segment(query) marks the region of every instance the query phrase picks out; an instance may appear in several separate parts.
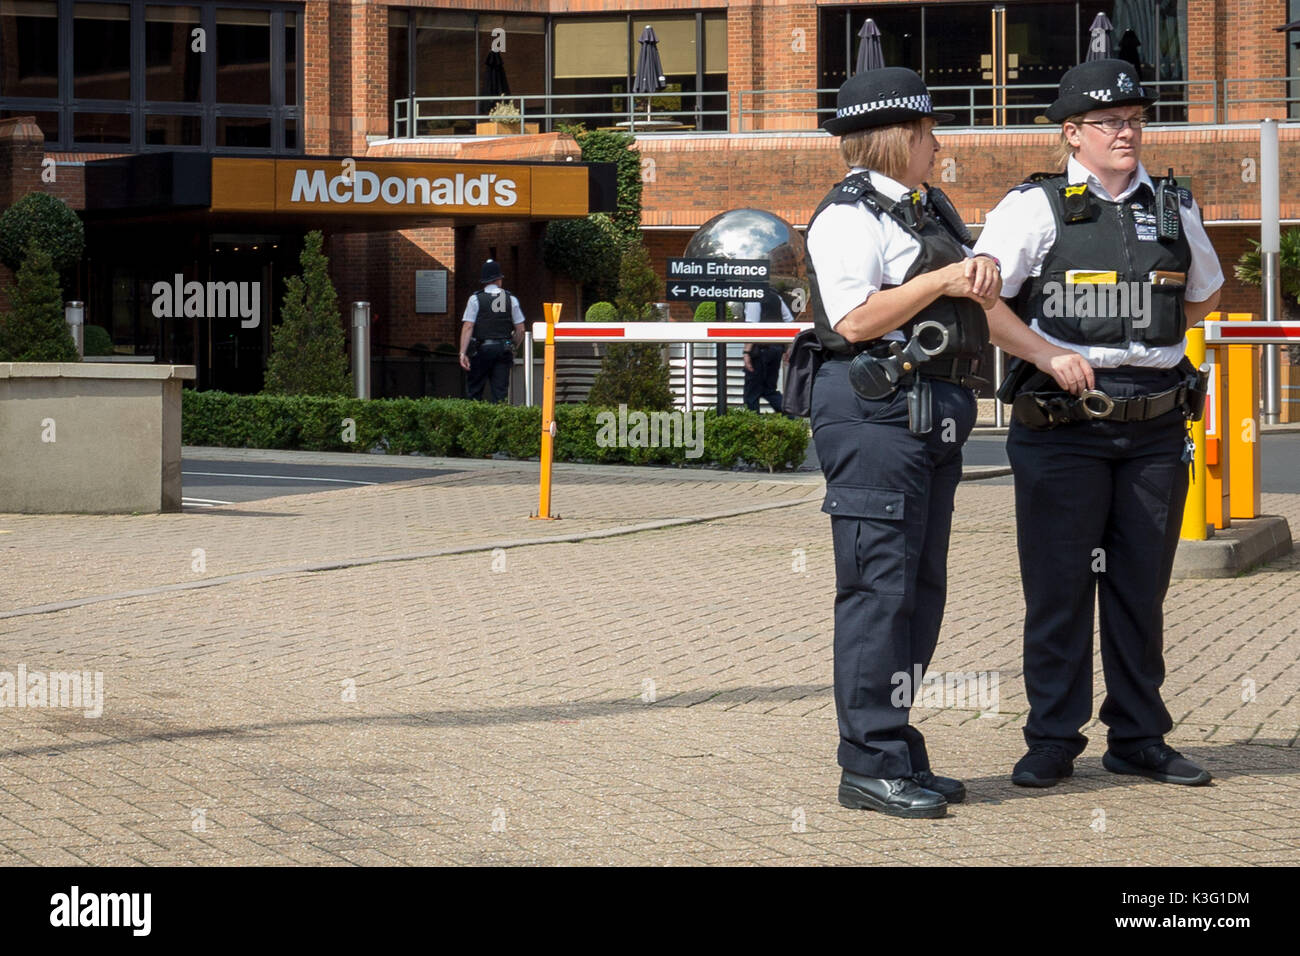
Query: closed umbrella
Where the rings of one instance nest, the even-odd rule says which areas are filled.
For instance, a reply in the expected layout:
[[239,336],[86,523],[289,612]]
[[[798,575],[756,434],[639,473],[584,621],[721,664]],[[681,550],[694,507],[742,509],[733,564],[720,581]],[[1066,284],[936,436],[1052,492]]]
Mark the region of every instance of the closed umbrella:
[[867,18],[858,34],[860,42],[854,73],[859,74],[865,71],[884,68],[885,65],[881,43],[881,34],[873,19]]
[[[640,45],[637,67],[632,90],[633,94],[651,94],[664,90],[667,86],[657,45],[657,36],[652,26],[646,25],[638,41]],[[651,101],[647,99],[647,122],[650,117]]]
[[488,94],[494,97],[510,96],[510,89],[503,59],[499,51],[494,50],[487,55],[485,62],[485,78]]
[[1098,13],[1094,19],[1089,29],[1091,37],[1088,51],[1085,61],[1111,58],[1111,37],[1110,32],[1113,28],[1111,21],[1104,13]]

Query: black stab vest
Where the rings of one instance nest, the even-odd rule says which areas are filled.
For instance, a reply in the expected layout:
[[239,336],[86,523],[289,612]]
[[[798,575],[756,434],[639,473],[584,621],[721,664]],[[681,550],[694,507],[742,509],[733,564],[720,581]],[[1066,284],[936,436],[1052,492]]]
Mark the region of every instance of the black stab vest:
[[[890,216],[920,243],[921,249],[904,277],[904,282],[926,273],[966,258],[960,239],[944,219],[933,213],[926,216],[919,227],[909,224],[897,208],[874,189],[866,173],[852,174],[831,190],[817,208],[809,224],[809,230],[819,214],[832,204],[862,202],[878,216]],[[949,344],[940,357],[979,357],[988,343],[988,326],[983,308],[972,298],[942,296],[931,303],[898,328],[909,339],[917,323],[929,320],[939,321],[949,332]],[[822,301],[811,255],[806,253],[806,265],[811,287],[811,303],[817,337],[825,350],[840,355],[851,355],[880,343],[879,339],[853,343],[834,331]],[[882,284],[882,290],[897,287]]]
[[[1016,298],[1017,312],[1026,319],[1037,318],[1041,330],[1063,341],[1081,345],[1121,347],[1134,342],[1158,347],[1181,343],[1186,323],[1183,310],[1185,286],[1148,285],[1149,273],[1158,270],[1186,273],[1191,263],[1191,251],[1183,228],[1175,241],[1155,239],[1157,209],[1153,192],[1144,183],[1124,201],[1106,201],[1087,190],[1086,218],[1067,222],[1064,191],[1069,182],[1063,174],[1049,177],[1037,177],[1017,189],[1043,188],[1055,219],[1057,238],[1042,263],[1040,275],[1027,279]],[[1121,287],[1100,284],[1083,289],[1066,284],[1066,271],[1073,269],[1114,272]],[[1190,194],[1181,190],[1180,205],[1190,206]]]
[[483,290],[475,293],[478,304],[478,313],[475,319],[473,337],[478,340],[511,338],[513,333],[512,307],[508,291],[503,290],[494,294]]

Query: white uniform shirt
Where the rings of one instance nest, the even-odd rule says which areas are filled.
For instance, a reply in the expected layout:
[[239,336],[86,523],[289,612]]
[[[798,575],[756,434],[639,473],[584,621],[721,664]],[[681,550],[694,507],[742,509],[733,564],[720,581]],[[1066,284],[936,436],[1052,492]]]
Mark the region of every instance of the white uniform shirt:
[[[819,294],[832,329],[852,310],[866,302],[870,296],[884,287],[901,285],[908,271],[921,251],[921,245],[905,228],[890,216],[879,217],[861,202],[831,204],[817,216],[807,234],[806,243],[816,274]],[[906,186],[876,171],[870,171],[872,187],[891,205],[911,192]],[[901,331],[894,330],[881,337],[902,341],[906,339]],[[866,172],[862,167],[853,167],[851,174]]]
[[[745,302],[744,309],[744,322],[758,322],[762,320],[762,302]],[[782,320],[784,322],[790,322],[794,321],[793,315],[789,310],[785,303],[784,298],[780,301]]]
[[[463,315],[462,322],[475,323],[479,312],[478,295],[472,295],[469,300]],[[516,327],[521,325],[526,321],[516,297],[512,293],[509,297],[513,323]],[[497,294],[505,291],[496,283],[487,283],[482,291],[492,294]]]
[[[1040,187],[1011,192],[988,214],[986,225],[975,245],[975,252],[991,254],[1000,261],[1003,283],[1001,296],[1013,298],[1027,279],[1041,274],[1041,265],[1056,239],[1056,224],[1047,196]],[[1190,208],[1180,204],[1180,220],[1190,248],[1191,260],[1186,277],[1185,300],[1193,302],[1204,301],[1223,285],[1225,276],[1202,223],[1199,209],[1194,200]],[[1060,340],[1040,330],[1037,316],[1030,316],[1032,328],[1051,344],[1081,353],[1094,367],[1112,368],[1124,365],[1161,368],[1177,366],[1185,351],[1186,342],[1165,346],[1149,346],[1142,343],[1129,343],[1127,347],[1082,345]],[[1155,189],[1146,169],[1139,163],[1135,176],[1120,194],[1112,198],[1094,175],[1072,156],[1067,165],[1066,174],[1069,184],[1087,183],[1090,190],[1103,201],[1124,201],[1142,185]],[[1080,262],[1078,268],[1088,268],[1088,263]]]

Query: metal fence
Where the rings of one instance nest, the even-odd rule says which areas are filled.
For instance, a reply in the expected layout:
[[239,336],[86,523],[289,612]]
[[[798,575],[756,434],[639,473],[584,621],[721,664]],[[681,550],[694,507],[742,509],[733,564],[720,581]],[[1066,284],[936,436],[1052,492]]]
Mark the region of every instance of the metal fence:
[[[582,122],[591,127],[620,129],[635,133],[748,132],[815,131],[833,112],[834,89],[804,89],[668,92],[648,96],[629,92],[446,97],[409,97],[393,101],[393,130],[396,137],[476,134],[480,125],[493,122],[488,113],[495,103],[505,101],[515,106],[519,121],[483,129],[494,134],[546,132],[561,124]],[[1255,123],[1262,118],[1300,119],[1300,76],[1152,82],[1144,83],[1161,97],[1149,110],[1153,124],[1164,125]],[[956,114],[958,126],[973,128],[1043,128],[1043,113],[1056,96],[1056,84],[930,86],[936,110]]]

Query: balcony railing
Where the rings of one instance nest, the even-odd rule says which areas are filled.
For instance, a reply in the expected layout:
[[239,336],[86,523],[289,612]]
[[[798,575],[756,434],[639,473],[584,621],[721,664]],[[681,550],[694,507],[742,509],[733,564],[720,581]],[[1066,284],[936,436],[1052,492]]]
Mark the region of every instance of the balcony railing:
[[513,104],[519,115],[518,127],[509,131],[523,133],[535,126],[540,131],[548,131],[558,124],[584,122],[590,127],[615,128],[642,133],[654,132],[727,131],[730,113],[730,94],[726,91],[659,92],[651,96],[622,92],[617,93],[439,97],[409,97],[393,102],[393,129],[395,137],[474,134],[476,125],[493,122],[482,107],[504,101]]
[[[834,112],[835,89],[756,89],[735,91],[665,92],[650,97],[624,92],[587,94],[437,97],[409,97],[393,101],[393,136],[474,135],[478,124],[491,122],[484,108],[503,100],[514,104],[521,118],[514,128],[497,126],[492,133],[550,131],[559,124],[581,122],[591,127],[620,129],[635,133],[748,132],[814,131]],[[1261,118],[1300,119],[1300,76],[1147,82],[1160,98],[1150,109],[1151,120],[1158,125],[1257,123]],[[936,110],[956,114],[956,126],[980,129],[998,128],[1041,129],[1046,123],[1043,114],[1056,95],[1056,84],[1016,84],[998,88],[986,84],[974,86],[930,86]]]

